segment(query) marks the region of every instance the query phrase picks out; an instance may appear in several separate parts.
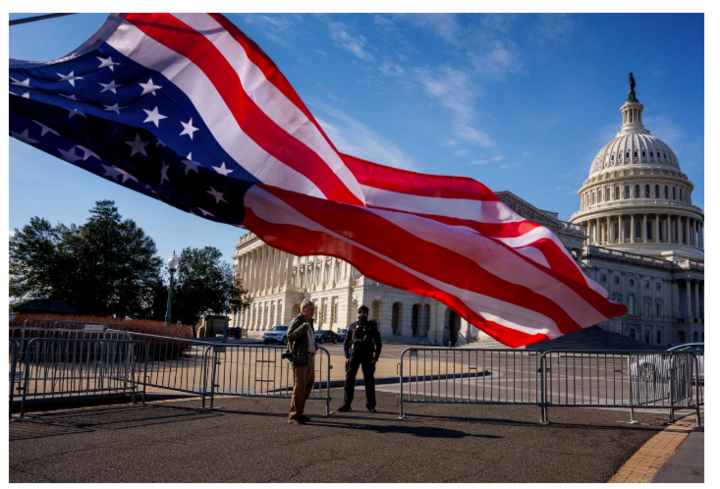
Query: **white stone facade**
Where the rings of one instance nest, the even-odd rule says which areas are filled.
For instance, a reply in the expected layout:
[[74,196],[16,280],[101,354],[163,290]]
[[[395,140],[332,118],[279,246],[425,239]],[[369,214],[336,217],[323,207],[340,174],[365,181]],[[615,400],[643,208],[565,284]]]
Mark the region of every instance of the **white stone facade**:
[[[703,212],[691,200],[693,185],[681,171],[676,155],[664,142],[652,136],[642,123],[643,105],[636,101],[634,97],[622,106],[623,124],[616,137],[599,152],[592,164],[589,176],[578,193],[581,204],[569,223],[559,220],[557,213],[538,209],[510,192],[497,192],[498,196],[519,214],[552,230],[591,278],[608,290],[609,298],[628,307],[627,315],[599,324],[602,328],[657,345],[704,340],[704,257]],[[363,303],[370,308],[370,317],[378,320],[384,340],[440,345],[469,343],[485,335],[438,301],[373,282],[343,260],[324,256],[296,257],[267,246],[251,232],[240,238],[234,256],[235,271],[254,300],[249,310],[234,315],[232,323],[249,331],[264,331],[276,324],[287,324],[299,311],[299,304],[307,297],[316,303],[316,328],[337,330],[346,327],[355,320],[357,307]]]

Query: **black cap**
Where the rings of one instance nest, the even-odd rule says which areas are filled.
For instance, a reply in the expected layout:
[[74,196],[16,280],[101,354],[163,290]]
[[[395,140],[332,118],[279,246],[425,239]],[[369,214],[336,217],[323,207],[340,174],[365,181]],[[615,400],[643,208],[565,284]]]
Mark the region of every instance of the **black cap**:
[[362,305],[358,307],[358,313],[365,312],[365,313],[369,313],[369,309],[367,306],[363,305]]

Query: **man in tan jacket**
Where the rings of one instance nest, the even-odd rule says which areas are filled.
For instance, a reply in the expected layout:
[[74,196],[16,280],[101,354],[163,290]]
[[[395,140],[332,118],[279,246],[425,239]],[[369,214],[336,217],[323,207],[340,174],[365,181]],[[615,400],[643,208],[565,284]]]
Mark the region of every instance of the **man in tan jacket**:
[[312,390],[315,376],[314,367],[314,361],[317,348],[315,341],[313,325],[313,318],[315,307],[313,302],[306,299],[301,303],[301,313],[292,320],[287,331],[288,348],[292,353],[292,365],[294,376],[294,384],[290,410],[288,424],[304,424],[311,419],[303,414],[306,401]]

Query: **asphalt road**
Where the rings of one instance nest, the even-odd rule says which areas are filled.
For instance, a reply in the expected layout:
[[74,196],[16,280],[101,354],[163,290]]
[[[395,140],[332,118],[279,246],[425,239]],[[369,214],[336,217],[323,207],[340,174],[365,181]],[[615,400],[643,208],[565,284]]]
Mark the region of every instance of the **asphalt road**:
[[[143,406],[123,405],[90,407],[31,414],[29,418],[9,422],[9,482],[20,482],[378,482],[607,482],[636,450],[665,425],[666,412],[637,412],[638,425],[627,424],[627,411],[551,407],[551,425],[539,425],[540,411],[536,406],[413,404],[406,419],[398,420],[395,394],[379,392],[378,414],[373,415],[361,410],[324,417],[324,403],[311,400],[306,411],[314,420],[305,426],[286,425],[288,399],[222,398],[215,401],[222,411],[199,412],[199,401],[164,401]],[[332,409],[339,407],[343,392],[332,390]]]

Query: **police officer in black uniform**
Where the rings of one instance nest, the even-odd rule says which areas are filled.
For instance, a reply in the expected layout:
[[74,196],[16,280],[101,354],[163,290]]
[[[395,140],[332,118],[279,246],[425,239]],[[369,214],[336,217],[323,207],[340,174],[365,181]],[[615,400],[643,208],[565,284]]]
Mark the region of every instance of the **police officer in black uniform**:
[[374,372],[382,347],[381,339],[376,320],[368,320],[368,306],[363,305],[358,308],[358,321],[350,325],[344,342],[344,350],[346,358],[346,380],[344,390],[344,403],[337,411],[344,412],[350,411],[354,395],[355,382],[358,369],[362,366],[367,401],[366,406],[369,412],[376,413],[375,406],[376,406]]

